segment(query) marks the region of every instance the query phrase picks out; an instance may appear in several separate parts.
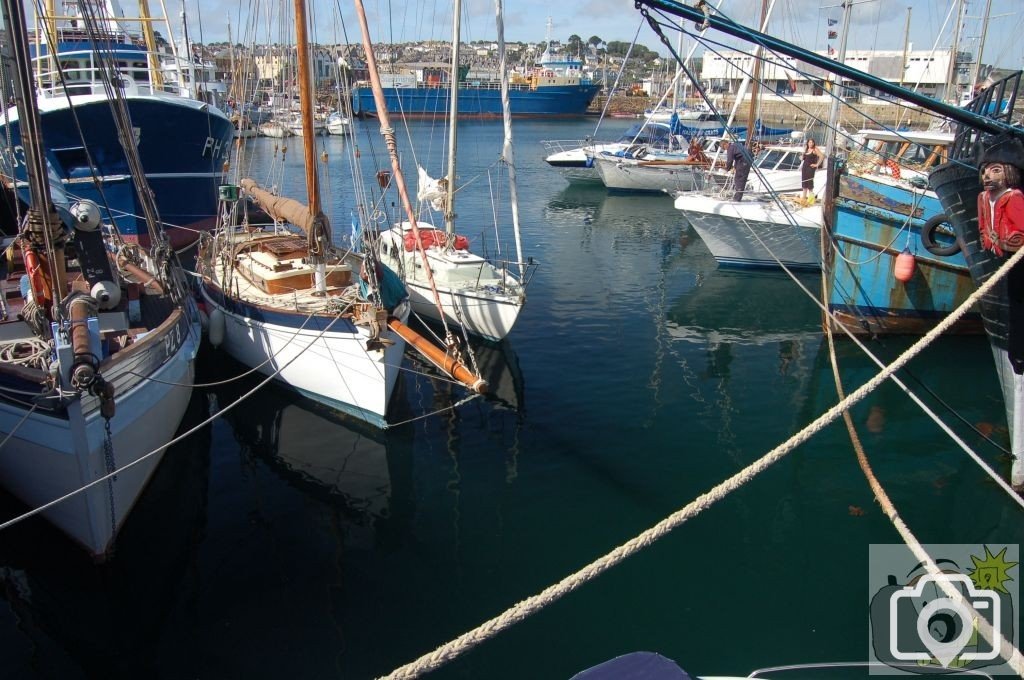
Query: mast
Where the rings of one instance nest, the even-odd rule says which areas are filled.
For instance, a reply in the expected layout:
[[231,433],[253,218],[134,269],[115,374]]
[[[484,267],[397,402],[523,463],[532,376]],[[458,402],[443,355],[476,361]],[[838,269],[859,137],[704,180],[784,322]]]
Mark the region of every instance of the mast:
[[981,62],[984,50],[989,22],[992,0],[987,0],[983,17],[982,30],[979,42],[978,52],[976,58],[976,64],[970,82],[973,96],[974,87],[976,87],[980,76]]
[[[8,32],[16,70],[13,75],[17,110],[19,114],[21,143],[25,152],[25,167],[30,198],[29,210],[24,223],[20,227],[28,242],[31,250],[44,252],[51,258],[53,319],[60,320],[60,303],[67,289],[64,261],[64,247],[65,235],[50,194],[49,177],[43,150],[41,123],[35,97],[25,15],[21,0],[3,0],[2,13],[5,26]],[[56,45],[50,45],[51,51],[55,51]]]
[[313,137],[313,104],[312,97],[313,91],[310,80],[310,61],[305,0],[294,0],[296,32],[296,45],[298,61],[298,87],[303,135],[303,142],[306,178],[307,202],[310,214],[316,217],[321,215],[318,175]]
[[511,209],[515,242],[521,282],[525,275],[525,264],[523,256],[520,229],[519,212],[514,154],[509,93],[509,83],[504,35],[503,18],[503,0],[495,0],[499,69],[501,81],[501,89],[504,129],[504,142],[502,150],[502,158],[507,165],[509,176]]
[[912,9],[911,7],[907,7],[907,17],[905,27],[905,31],[903,51],[902,61],[899,84],[902,88],[904,86],[907,64],[909,44],[909,34]]
[[[843,90],[841,77],[834,81],[836,86],[831,103],[828,125],[826,129],[826,142],[825,147],[830,155],[835,156],[835,143]],[[844,11],[842,22],[842,29],[837,60],[840,64],[845,64],[846,49],[853,4],[853,0],[845,0],[842,4]]]
[[457,128],[458,104],[458,79],[460,39],[461,0],[455,0],[453,10],[452,49],[451,59],[450,92],[448,163],[445,210],[445,231],[450,234],[454,232],[454,221],[455,217],[454,204],[456,173]]
[[949,65],[947,77],[947,92],[945,98],[948,102],[955,105],[959,102],[958,89],[956,85],[956,80],[958,76],[957,64],[958,48],[959,39],[963,20],[963,5],[962,0],[955,0],[956,14],[956,20],[954,24],[954,31],[952,41],[950,48]]
[[[747,137],[748,148],[752,150],[752,143],[754,139],[754,129],[757,104],[757,100],[760,88],[760,83],[761,61],[763,50],[759,44],[755,51],[754,58],[750,109],[748,114]],[[765,31],[768,14],[768,0],[762,0],[761,7],[761,12],[760,25]]]
[[150,78],[154,90],[163,90],[163,78],[158,56],[156,42],[149,7],[148,0],[140,0],[138,2],[144,40],[146,45],[148,61],[150,69]]
[[[751,76],[745,73],[739,87],[729,116],[726,122],[725,131],[725,135],[731,137],[729,130],[732,128],[734,120],[751,81]],[[766,12],[762,19],[760,26],[760,30],[764,32],[774,8],[775,0],[771,0]],[[716,11],[723,1],[719,0]],[[753,126],[753,120],[749,125]],[[748,139],[750,131],[748,127]],[[753,112],[753,105],[751,109]]]
[[[416,214],[412,206],[397,150],[397,143],[384,96],[362,0],[354,0],[355,7],[360,26],[363,46],[381,132],[390,157],[394,179],[401,203],[408,218],[412,232],[417,243],[422,244],[416,219]],[[432,274],[427,277],[435,303],[440,310],[442,304]],[[425,271],[431,273],[429,261],[423,247],[418,248]]]

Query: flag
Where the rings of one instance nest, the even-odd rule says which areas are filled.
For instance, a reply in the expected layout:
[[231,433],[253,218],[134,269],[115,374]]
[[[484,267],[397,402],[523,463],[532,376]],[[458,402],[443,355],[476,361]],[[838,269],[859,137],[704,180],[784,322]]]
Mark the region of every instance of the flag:
[[788,82],[791,94],[795,94],[797,89],[797,83],[790,74],[787,74]]
[[827,47],[827,53],[830,57],[831,56],[835,54],[835,51],[830,44]]
[[835,39],[839,36],[838,35],[836,31],[829,30],[827,35],[828,39]]
[[830,27],[835,25],[839,23],[840,22],[836,19],[828,18],[827,21],[827,25]]

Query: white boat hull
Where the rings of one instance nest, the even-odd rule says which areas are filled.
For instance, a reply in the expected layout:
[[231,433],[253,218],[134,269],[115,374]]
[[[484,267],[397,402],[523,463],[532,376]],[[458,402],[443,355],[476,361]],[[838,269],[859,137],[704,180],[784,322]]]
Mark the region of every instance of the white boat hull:
[[[425,318],[459,325],[473,334],[495,342],[505,338],[512,329],[525,302],[525,293],[521,282],[508,269],[499,269],[485,259],[467,251],[443,250],[435,245],[426,249],[443,312],[438,309],[418,250],[406,250],[404,246],[408,223],[382,233],[380,256],[382,262],[403,276],[414,312]],[[419,229],[424,230],[432,228],[427,223],[419,223]]]
[[[443,315],[446,322],[466,327],[471,332],[488,340],[498,341],[506,337],[515,324],[522,306],[519,296],[500,295],[472,290],[459,291],[451,288],[438,286],[438,292],[442,302]],[[436,321],[442,321],[442,316],[434,301],[432,291],[427,283],[406,280],[406,284],[413,310],[418,315]]]
[[[163,363],[150,372],[146,367],[154,355],[142,351],[103,374],[116,388],[116,411],[110,422],[113,464],[120,472],[110,481],[101,482],[42,512],[45,518],[95,556],[102,556],[110,550],[118,532],[164,455],[162,447],[173,438],[191,397],[196,353],[200,336],[198,324],[181,323],[182,342],[172,354],[159,353]],[[65,418],[37,410],[26,417],[26,408],[0,401],[0,433],[12,435],[0,449],[0,478],[7,490],[33,509],[79,489],[109,473],[105,452],[105,422],[96,397],[86,394],[70,404]],[[123,469],[153,451],[158,452],[127,469]],[[165,337],[155,352],[168,348]]]
[[706,168],[700,165],[642,165],[633,159],[594,157],[594,162],[603,183],[609,190],[616,191],[670,193],[693,190],[702,186],[702,178]]
[[[384,349],[367,349],[370,332],[366,326],[355,325],[339,317],[331,328],[322,332],[336,315],[313,315],[270,310],[263,321],[255,314],[232,311],[217,301],[204,286],[203,294],[211,310],[219,309],[224,319],[223,349],[240,362],[275,378],[309,398],[382,428],[387,426],[386,411],[399,374],[406,341],[388,328],[381,329],[381,337],[388,341]],[[393,315],[405,323],[409,313],[409,305],[403,301]],[[279,318],[283,322],[275,323],[269,318]]]
[[732,202],[698,194],[682,194],[676,198],[675,207],[681,211],[720,265],[745,268],[779,268],[780,263],[791,269],[808,270],[820,269],[821,261],[820,245],[821,209],[819,205],[791,212],[795,224],[789,222],[781,209],[774,203],[755,201]]

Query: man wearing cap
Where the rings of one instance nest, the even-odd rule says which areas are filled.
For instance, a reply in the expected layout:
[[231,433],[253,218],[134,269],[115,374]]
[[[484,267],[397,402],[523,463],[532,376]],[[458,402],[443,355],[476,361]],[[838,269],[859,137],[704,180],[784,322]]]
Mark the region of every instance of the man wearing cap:
[[1024,243],[1024,194],[1021,190],[1021,169],[1024,165],[1024,146],[1015,138],[1007,138],[992,145],[986,149],[979,164],[980,176],[984,189],[978,196],[978,218],[983,247],[999,256],[1019,250]]
[[734,140],[729,143],[726,158],[726,172],[735,170],[734,181],[734,190],[733,201],[741,201],[746,187],[747,180],[751,166],[751,160],[749,152],[743,142]]

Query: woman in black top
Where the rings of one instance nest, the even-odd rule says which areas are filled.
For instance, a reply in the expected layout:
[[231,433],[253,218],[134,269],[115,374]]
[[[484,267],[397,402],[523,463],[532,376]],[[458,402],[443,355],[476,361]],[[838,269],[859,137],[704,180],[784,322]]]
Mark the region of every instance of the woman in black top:
[[802,157],[801,170],[801,175],[802,199],[805,204],[809,204],[809,200],[813,203],[814,176],[817,169],[824,161],[824,155],[817,147],[814,139],[808,139],[805,145],[805,151]]

